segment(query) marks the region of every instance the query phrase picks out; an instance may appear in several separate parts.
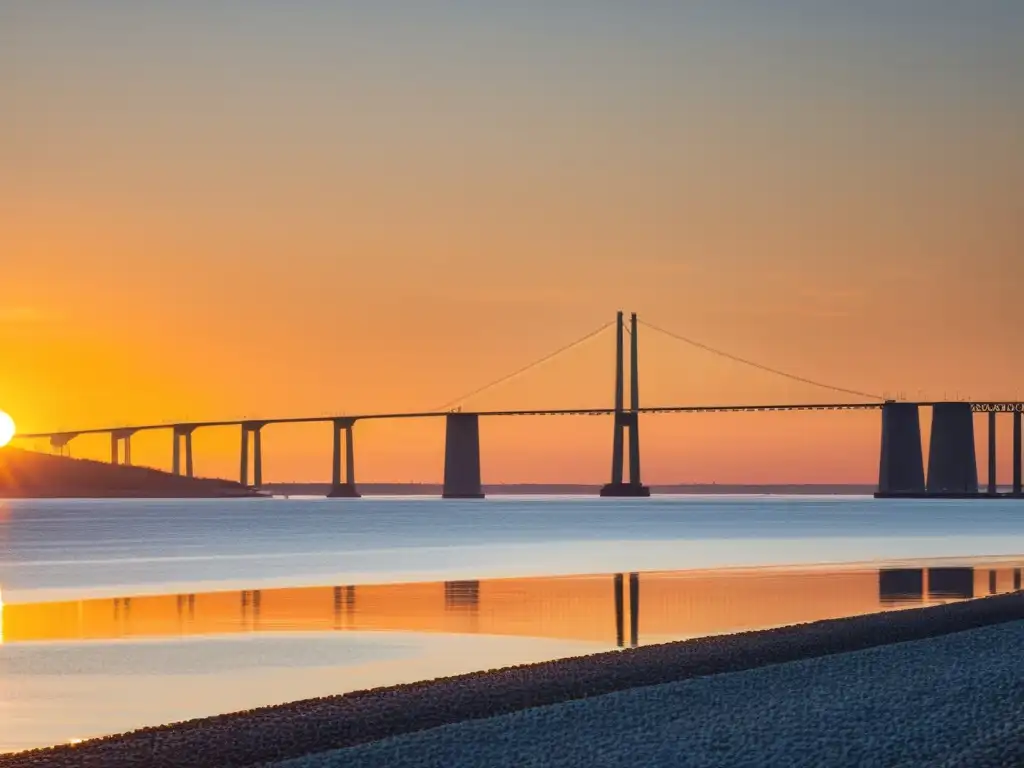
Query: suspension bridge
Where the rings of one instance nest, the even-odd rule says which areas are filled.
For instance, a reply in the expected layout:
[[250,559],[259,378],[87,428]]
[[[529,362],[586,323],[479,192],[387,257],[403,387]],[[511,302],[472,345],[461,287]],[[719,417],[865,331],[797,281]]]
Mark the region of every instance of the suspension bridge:
[[[197,429],[234,426],[240,428],[239,482],[256,487],[263,486],[262,436],[265,427],[281,424],[320,423],[331,424],[333,437],[331,497],[356,497],[354,428],[359,421],[442,418],[446,420],[443,496],[447,498],[483,498],[479,428],[480,418],[521,416],[612,417],[611,476],[599,493],[613,497],[647,497],[651,491],[642,481],[639,429],[642,414],[681,413],[878,410],[882,413],[877,497],[1024,497],[1022,490],[1022,418],[1024,403],[1006,401],[904,402],[811,379],[756,362],[639,320],[634,312],[627,323],[621,311],[614,320],[534,361],[434,409],[421,411],[218,420],[148,424],[17,434],[19,440],[47,439],[52,449],[63,453],[75,438],[86,435],[109,434],[111,463],[131,465],[131,439],[140,432],[167,431],[172,435],[172,473],[194,478],[193,435]],[[860,400],[853,402],[790,404],[640,405],[638,334],[640,325],[684,344],[773,375]],[[614,403],[606,408],[517,409],[464,411],[460,404],[542,365],[587,341],[614,324],[616,335]],[[1004,412],[1012,417],[1012,488],[1001,495],[996,482],[996,417]],[[983,492],[979,484],[974,425],[974,413],[988,414],[988,482]],[[927,472],[924,465],[920,413],[922,407],[933,410]],[[629,336],[629,404],[625,402],[625,338]]]

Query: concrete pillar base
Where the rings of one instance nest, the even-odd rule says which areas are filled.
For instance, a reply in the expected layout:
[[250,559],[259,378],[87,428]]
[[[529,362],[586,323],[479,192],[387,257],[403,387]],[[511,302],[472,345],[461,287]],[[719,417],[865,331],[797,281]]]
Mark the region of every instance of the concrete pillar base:
[[882,409],[882,429],[878,489],[878,494],[886,497],[925,492],[925,479],[919,413],[919,406],[909,403],[886,403]]
[[1013,412],[1012,431],[1012,493],[1018,496],[1024,493],[1024,483],[1022,483],[1022,473],[1024,473],[1024,467],[1022,467],[1022,450],[1022,413],[1018,411]]
[[904,493],[883,493],[877,492],[872,496],[877,499],[928,499],[932,500],[939,499],[972,500],[979,499],[1024,499],[1024,494],[1002,493],[990,494],[986,492],[974,492],[938,491],[940,492]]
[[648,497],[651,495],[649,487],[641,484],[619,483],[609,483],[601,488],[599,494],[602,497]]
[[927,493],[932,494],[979,494],[979,488],[974,436],[973,414],[969,403],[951,402],[934,404],[927,483]]
[[327,493],[327,498],[361,498],[361,495],[358,491],[354,483],[340,483],[332,486],[331,490]]
[[442,498],[449,499],[480,499],[484,497],[481,480],[479,426],[479,417],[475,414],[452,413],[446,416],[446,435],[444,480]]

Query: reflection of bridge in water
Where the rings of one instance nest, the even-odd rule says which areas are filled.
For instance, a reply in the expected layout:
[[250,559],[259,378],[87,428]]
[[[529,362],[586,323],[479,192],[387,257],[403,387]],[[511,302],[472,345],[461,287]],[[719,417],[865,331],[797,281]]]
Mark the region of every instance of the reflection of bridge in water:
[[583,576],[375,585],[269,589],[9,605],[0,608],[0,642],[64,641],[193,636],[259,632],[393,631],[521,636],[590,641],[626,646],[755,629],[939,603],[1019,590],[1021,586],[1021,566],[1001,560],[963,567],[805,568],[662,572]]

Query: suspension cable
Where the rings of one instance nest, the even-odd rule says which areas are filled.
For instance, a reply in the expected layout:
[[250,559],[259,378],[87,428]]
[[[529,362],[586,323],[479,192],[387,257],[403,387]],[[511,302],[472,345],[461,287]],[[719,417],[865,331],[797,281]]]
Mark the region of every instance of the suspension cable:
[[637,321],[655,331],[694,347],[742,364],[795,381],[821,388],[859,397],[876,400],[885,400],[882,396],[827,384],[767,366],[713,347],[695,340],[680,335],[664,329],[642,320]]
[[446,411],[458,404],[485,391],[504,383],[523,374],[580,345],[598,335],[605,330],[615,324],[615,321],[609,321],[596,329],[568,344],[524,366],[509,374],[503,376],[475,389],[470,392],[443,405],[434,409],[436,411]]

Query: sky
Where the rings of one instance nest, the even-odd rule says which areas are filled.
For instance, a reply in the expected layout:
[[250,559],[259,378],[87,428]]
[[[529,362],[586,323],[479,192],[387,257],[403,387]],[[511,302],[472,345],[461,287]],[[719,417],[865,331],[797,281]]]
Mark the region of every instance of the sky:
[[[0,0],[0,404],[26,432],[163,421],[418,410],[445,404],[580,337],[626,310],[661,328],[796,374],[860,391],[917,398],[1024,398],[1024,361],[1018,342],[1024,269],[1024,5],[1017,0],[679,2],[396,0],[392,2],[152,2]],[[805,415],[653,416],[642,421],[644,480],[651,482],[870,482],[877,476],[879,415],[814,413]],[[483,422],[484,482],[604,482],[609,470],[612,426],[608,419],[512,418]],[[848,397],[765,374],[641,329],[641,404],[831,401]],[[608,330],[549,364],[464,403],[466,409],[610,405],[613,392],[614,335]],[[439,481],[443,464],[443,421],[360,424],[356,431],[357,481]],[[316,426],[267,428],[264,443],[267,481],[329,478],[330,429]],[[207,475],[237,475],[238,430],[197,432],[197,471]],[[133,441],[135,463],[169,465],[171,436],[154,433]],[[72,454],[101,457],[110,451],[103,439],[78,439]]]

